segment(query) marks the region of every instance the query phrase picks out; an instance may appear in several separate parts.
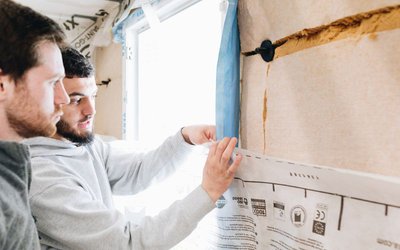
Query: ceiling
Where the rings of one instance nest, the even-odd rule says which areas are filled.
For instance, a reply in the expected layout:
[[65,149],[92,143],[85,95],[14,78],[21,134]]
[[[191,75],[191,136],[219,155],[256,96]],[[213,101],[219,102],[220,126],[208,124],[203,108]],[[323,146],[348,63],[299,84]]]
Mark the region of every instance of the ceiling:
[[[32,0],[14,0],[17,2],[33,9],[55,20],[63,29],[66,34],[68,43],[73,47],[78,50],[88,58],[90,58],[96,46],[108,46],[112,40],[112,32],[111,30],[113,21],[120,10],[120,0]],[[131,2],[131,0],[123,0],[126,2]]]
[[74,14],[88,15],[92,15],[101,9],[105,10],[109,10],[113,8],[118,7],[120,0],[64,0],[14,0],[17,2],[30,7],[35,10],[41,13],[53,18],[62,17],[68,17]]

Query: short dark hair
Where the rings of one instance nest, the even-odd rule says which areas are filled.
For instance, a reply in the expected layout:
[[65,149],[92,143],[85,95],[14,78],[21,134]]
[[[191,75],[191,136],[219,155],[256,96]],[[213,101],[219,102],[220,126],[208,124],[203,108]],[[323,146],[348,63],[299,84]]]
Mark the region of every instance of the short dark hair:
[[66,78],[71,78],[75,77],[82,78],[86,78],[90,77],[94,75],[94,68],[90,61],[78,51],[75,49],[71,47],[65,47],[61,49]]
[[46,41],[52,42],[60,46],[64,45],[65,34],[57,23],[51,19],[35,11],[28,7],[21,5],[10,0],[0,0],[0,68],[5,75],[10,75],[12,79],[16,81],[23,77],[26,71],[38,65],[38,57],[36,49],[39,43]]

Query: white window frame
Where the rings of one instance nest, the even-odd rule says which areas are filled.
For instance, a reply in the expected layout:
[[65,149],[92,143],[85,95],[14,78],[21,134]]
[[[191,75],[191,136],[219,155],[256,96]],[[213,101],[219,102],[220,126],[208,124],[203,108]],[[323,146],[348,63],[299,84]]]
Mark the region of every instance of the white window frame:
[[[139,86],[138,71],[139,66],[138,61],[134,59],[138,58],[138,37],[140,33],[150,28],[148,20],[144,16],[138,20],[128,22],[124,31],[125,35],[125,46],[123,66],[123,95],[124,100],[123,105],[123,111],[124,115],[123,120],[123,129],[122,134],[124,139],[128,141],[139,141],[139,129],[138,112],[139,106],[138,102],[139,98],[138,84]],[[158,18],[161,22],[202,0],[164,0],[154,4],[152,6]]]
[[[150,28],[149,22],[144,15],[141,18],[130,21],[125,26],[124,35],[125,33],[125,48],[123,60],[123,100],[123,110],[122,125],[123,129],[122,134],[122,138],[128,141],[133,142],[139,140],[139,122],[138,117],[139,103],[139,94],[138,85],[139,87],[138,70],[139,67],[137,57],[138,59],[138,37],[140,33]],[[159,0],[152,4],[151,6],[159,20],[161,22],[195,4],[203,0]],[[220,0],[221,21],[220,25],[222,30],[224,20],[228,4],[227,0]]]
[[[130,219],[134,221],[139,220],[145,215],[154,215],[171,204],[174,200],[181,199],[189,193],[193,187],[200,184],[202,173],[202,168],[207,157],[208,149],[196,146],[196,150],[189,160],[194,160],[192,164],[188,164],[188,168],[182,168],[169,179],[151,186],[146,190],[132,197],[120,197],[114,196],[118,208]],[[139,34],[149,28],[148,21],[144,18],[131,23],[126,26],[125,35],[126,39],[125,44],[123,71],[124,116],[123,119],[123,138],[140,149],[148,150],[142,147],[139,136],[139,73],[138,56]],[[160,5],[154,7],[155,11],[161,22],[172,16],[197,3],[203,0],[160,0]],[[197,237],[203,232],[194,232],[173,248],[174,250],[189,249],[198,242],[201,238]],[[221,14],[220,27],[222,33],[223,24],[228,4],[228,0],[212,0],[215,1],[220,1],[220,10]],[[148,205],[147,197],[153,197],[160,189],[169,194],[155,200],[158,205]],[[166,191],[170,187],[171,191]],[[139,141],[139,145],[135,143]]]

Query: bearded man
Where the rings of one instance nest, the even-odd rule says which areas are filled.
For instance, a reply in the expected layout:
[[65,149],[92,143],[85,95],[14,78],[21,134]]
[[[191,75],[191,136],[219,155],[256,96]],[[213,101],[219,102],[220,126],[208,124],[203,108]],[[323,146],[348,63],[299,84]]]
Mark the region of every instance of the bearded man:
[[28,202],[28,192],[31,179],[30,156],[28,146],[20,143],[24,138],[35,136],[52,136],[56,131],[56,124],[62,115],[61,106],[70,102],[62,83],[64,76],[64,70],[59,46],[63,44],[64,34],[59,26],[52,20],[26,7],[9,0],[0,0],[0,7],[0,249],[40,249],[39,241],[37,232]]
[[237,138],[225,138],[221,141],[212,143],[204,168],[202,183],[185,198],[176,202],[156,216],[143,218],[139,224],[135,223],[116,210],[112,200],[112,194],[123,195],[132,195],[148,187],[154,182],[165,178],[178,168],[190,151],[194,144],[201,144],[215,140],[215,126],[187,126],[178,131],[155,150],[146,153],[126,152],[119,151],[112,143],[104,142],[97,136],[93,134],[93,119],[95,115],[95,98],[97,91],[93,67],[88,60],[73,48],[67,48],[62,51],[66,77],[63,81],[71,102],[63,108],[64,114],[57,126],[57,134],[52,138],[40,137],[27,140],[32,149],[32,159],[33,177],[30,198],[33,213],[37,221],[37,225],[43,248],[70,249],[169,249],[182,240],[192,232],[200,220],[215,207],[215,202],[226,190],[232,181],[241,159],[240,154],[232,162],[230,159],[237,142]]

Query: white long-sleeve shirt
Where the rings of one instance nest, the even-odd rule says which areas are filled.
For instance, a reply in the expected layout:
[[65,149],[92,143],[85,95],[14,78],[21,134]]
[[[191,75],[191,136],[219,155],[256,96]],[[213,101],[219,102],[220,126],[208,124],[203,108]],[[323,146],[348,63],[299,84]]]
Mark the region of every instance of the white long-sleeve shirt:
[[94,144],[78,147],[71,143],[50,138],[40,137],[29,139],[23,142],[31,146],[32,166],[32,183],[29,198],[41,241],[42,249],[54,248],[63,249],[168,249],[175,245],[191,233],[202,218],[215,207],[207,193],[199,186],[185,198],[174,203],[155,217],[146,217],[138,224],[130,221],[114,207],[111,194],[125,195],[134,194],[146,188],[153,182],[164,178],[176,170],[188,154],[191,146],[185,142],[181,134],[177,134],[169,138],[156,150],[146,153],[123,152],[114,148],[112,143],[105,143],[96,137]]

